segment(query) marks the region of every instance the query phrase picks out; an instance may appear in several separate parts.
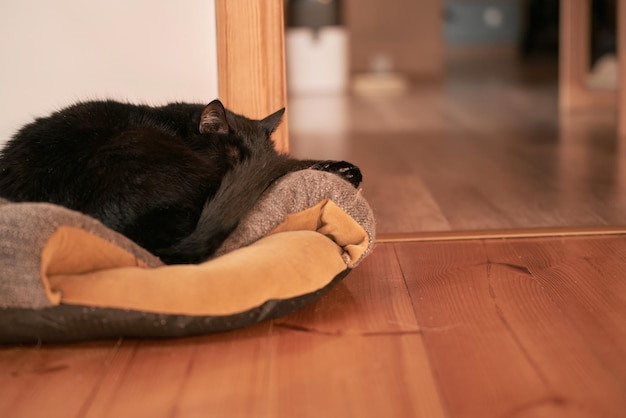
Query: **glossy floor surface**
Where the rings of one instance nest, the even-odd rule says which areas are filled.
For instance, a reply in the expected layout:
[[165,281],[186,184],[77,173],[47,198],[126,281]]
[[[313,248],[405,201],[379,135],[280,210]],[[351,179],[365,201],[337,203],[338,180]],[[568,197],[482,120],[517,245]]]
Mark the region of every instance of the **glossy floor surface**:
[[547,417],[622,417],[626,408],[626,257],[626,234],[622,236],[389,243],[381,244],[359,267],[321,299],[285,317],[233,332],[175,340],[121,340],[70,344],[0,348],[0,414],[7,417],[297,417],[417,417],[430,418]]
[[408,95],[365,97],[295,97],[290,100],[291,151],[295,156],[327,159],[346,159],[361,167],[364,173],[363,191],[377,214],[379,232],[384,233],[567,226],[626,225],[626,149],[616,136],[615,108],[607,107],[559,115],[555,68],[545,63],[519,66],[514,60],[487,60],[451,68],[441,83],[418,85]]

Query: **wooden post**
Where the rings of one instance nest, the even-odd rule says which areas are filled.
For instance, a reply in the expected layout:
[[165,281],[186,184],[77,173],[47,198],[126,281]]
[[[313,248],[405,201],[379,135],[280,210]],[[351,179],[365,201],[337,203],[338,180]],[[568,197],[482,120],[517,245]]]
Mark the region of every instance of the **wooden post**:
[[[218,68],[218,95],[228,109],[252,118],[260,119],[286,106],[287,99],[285,62],[283,0],[216,0],[216,16]],[[273,136],[278,151],[288,152],[288,134],[287,113],[284,114],[282,123]]]
[[560,32],[559,65],[559,104],[561,109],[567,109],[573,106],[576,100],[576,93],[584,84],[584,80],[588,72],[589,46],[589,0],[569,0],[560,2]]
[[567,112],[572,109],[600,105],[609,106],[615,104],[615,94],[611,91],[592,90],[588,88],[587,78],[590,71],[590,63],[591,9],[591,0],[560,0],[560,35],[559,68],[559,106],[561,111]]
[[626,138],[626,2],[623,0],[617,1],[617,32],[618,36],[617,40],[618,50],[617,54],[619,62],[618,63],[618,135],[623,138]]

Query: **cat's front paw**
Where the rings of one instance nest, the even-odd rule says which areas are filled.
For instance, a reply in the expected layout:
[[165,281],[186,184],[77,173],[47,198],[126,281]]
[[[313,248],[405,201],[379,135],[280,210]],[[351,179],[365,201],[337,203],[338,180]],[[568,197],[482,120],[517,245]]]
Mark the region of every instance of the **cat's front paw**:
[[330,160],[328,161],[321,161],[313,165],[311,168],[336,174],[352,184],[354,187],[358,187],[362,181],[362,173],[358,167],[346,161],[334,161]]

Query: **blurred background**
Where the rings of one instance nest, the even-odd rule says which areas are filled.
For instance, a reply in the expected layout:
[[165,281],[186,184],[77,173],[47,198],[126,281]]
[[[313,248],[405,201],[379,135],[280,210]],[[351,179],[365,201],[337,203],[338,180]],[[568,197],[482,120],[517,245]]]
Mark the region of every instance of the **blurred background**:
[[[335,94],[405,94],[418,83],[444,81],[447,77],[505,75],[502,71],[516,72],[515,66],[538,67],[556,83],[559,34],[559,0],[285,0],[286,44],[289,95],[293,96]],[[111,0],[104,3],[67,0],[44,3],[34,0],[4,0],[0,5],[0,52],[3,58],[0,67],[0,145],[22,123],[76,100],[103,97],[137,100],[155,104],[173,100],[205,101],[217,95],[217,79],[214,0],[184,0],[175,4],[162,0]],[[592,0],[591,63],[592,82],[602,88],[615,88],[615,0]],[[490,58],[494,67],[480,65]]]
[[[332,93],[349,91],[359,93],[398,93],[406,90],[417,82],[440,80],[461,61],[469,64],[472,58],[480,60],[490,56],[506,56],[518,66],[542,62],[548,71],[551,64],[554,76],[558,59],[559,33],[559,0],[331,0],[285,0],[287,26],[286,37],[289,89],[294,94]],[[593,80],[607,88],[615,87],[615,75],[612,65],[616,49],[616,0],[592,0],[591,60],[589,64],[591,71],[602,72],[603,80]]]

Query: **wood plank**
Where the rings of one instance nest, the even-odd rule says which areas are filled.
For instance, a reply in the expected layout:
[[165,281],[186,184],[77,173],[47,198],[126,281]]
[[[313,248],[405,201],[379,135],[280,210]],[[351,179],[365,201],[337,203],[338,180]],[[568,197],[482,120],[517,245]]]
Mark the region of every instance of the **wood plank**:
[[[626,327],[617,325],[626,315],[626,299],[622,298],[612,315],[604,311],[608,304],[599,304],[576,317],[568,316],[568,311],[589,298],[588,287],[565,304],[559,303],[555,293],[563,293],[565,288],[570,286],[562,281],[577,284],[589,277],[590,252],[594,252],[596,239],[532,239],[508,243],[489,241],[485,243],[490,265],[490,284],[496,306],[503,319],[508,325],[526,354],[555,394],[549,409],[568,411],[569,416],[611,416],[626,407],[626,375],[615,374],[614,368],[625,370],[622,365],[626,346]],[[586,335],[580,323],[603,322],[605,329],[615,327],[622,332],[621,338],[607,348],[594,335]],[[595,293],[605,293],[613,291],[626,296],[626,285],[617,290],[612,284],[615,279],[603,279],[599,284],[596,277],[594,281]],[[535,264],[545,265],[546,270],[560,270],[563,263],[568,266],[567,272],[559,278],[547,271],[536,272]],[[573,254],[567,249],[572,249],[578,243],[583,254]],[[555,250],[567,254],[564,259],[554,258]],[[523,255],[520,246],[533,252]],[[610,265],[615,265],[617,260],[611,258]]]
[[587,78],[590,66],[591,6],[590,0],[568,0],[560,2],[560,6],[559,91],[559,104],[562,111],[567,112],[574,108],[601,106],[614,106],[617,97],[614,92],[601,91],[588,89]]
[[267,345],[272,341],[266,337],[271,333],[271,323],[267,323],[234,332],[185,339],[132,341],[126,342],[110,371],[102,382],[100,390],[88,407],[86,417],[112,417],[129,416],[140,417],[205,416],[243,417],[262,416],[267,400],[267,365],[271,358]]
[[[594,111],[578,114],[559,126],[556,90],[551,84],[525,85],[518,81],[499,82],[471,81],[453,81],[441,92],[429,87],[423,95],[421,88],[402,98],[347,98],[346,126],[340,134],[292,130],[292,148],[298,158],[344,159],[359,165],[364,173],[363,192],[377,215],[379,233],[406,233],[443,230],[469,230],[599,226],[604,225],[626,225],[626,195],[623,156],[616,147],[615,112]],[[309,124],[323,124],[315,112],[309,112]],[[306,99],[300,98],[292,105],[305,106]]]
[[59,417],[80,416],[91,398],[98,392],[101,380],[106,374],[117,352],[118,343],[113,341],[73,344],[15,347],[0,347],[0,416],[14,418],[43,416],[54,418]]
[[[303,158],[347,160],[360,167],[364,175],[363,192],[372,208],[377,219],[377,229],[388,232],[417,231],[438,231],[451,229],[448,221],[442,212],[439,204],[433,196],[431,187],[423,182],[413,171],[413,166],[419,164],[418,158],[411,162],[406,162],[407,156],[413,156],[414,148],[399,150],[397,144],[380,141],[380,135],[362,134],[353,134],[345,136],[331,136],[338,150],[326,151],[321,144],[328,140],[328,134],[313,134],[300,133],[292,135],[297,141],[292,148],[292,154],[297,158]],[[391,141],[404,142],[405,136],[391,136]]]
[[[227,107],[235,112],[253,118],[262,118],[286,106],[287,101],[285,59],[283,9],[283,0],[216,0],[216,26],[218,69],[218,89],[220,98]],[[289,149],[288,132],[288,112],[283,117],[283,121],[273,136],[277,149],[286,153]]]
[[626,365],[623,361],[626,355],[626,283],[623,279],[626,275],[626,257],[623,250],[626,245],[626,236],[617,237],[599,237],[591,239],[572,238],[568,239],[547,241],[538,246],[534,240],[512,242],[511,246],[514,250],[516,258],[522,260],[533,277],[576,328],[579,334],[593,351],[600,362],[623,383],[623,390],[626,390]]
[[389,245],[381,245],[343,281],[317,302],[276,321],[277,344],[271,376],[270,417],[316,417],[323,416],[396,417],[440,417],[446,414],[415,317],[412,304],[393,247]]
[[406,176],[383,173],[376,178],[377,183],[384,184],[394,184],[399,186],[393,187],[383,187],[369,183],[363,186],[366,196],[375,196],[376,200],[371,203],[377,220],[377,227],[384,231],[443,231],[451,229],[450,224],[430,189],[419,176],[410,176],[410,182]]
[[268,417],[315,417],[321,414],[328,416],[397,417],[439,417],[445,415],[419,334],[376,335],[364,336],[355,335],[335,336],[280,328],[277,335],[257,334],[238,332],[186,341],[176,349],[171,343],[141,342],[125,364],[108,377],[86,416],[92,417],[141,416],[159,417],[163,416]]
[[422,243],[394,244],[408,285],[428,352],[444,398],[452,417],[478,417],[503,416],[551,398],[552,393],[525,354],[495,308],[487,277],[487,257],[482,247],[463,242],[455,243]]
[[[559,124],[554,111],[556,104],[545,89],[532,100],[523,89],[512,86],[488,86],[483,93],[484,99],[474,105],[481,90],[481,85],[473,88],[464,86],[465,94],[451,106],[450,112],[467,141],[461,143],[464,148],[452,150],[447,160],[454,161],[454,165],[446,167],[474,187],[484,192],[486,202],[473,202],[467,198],[462,204],[489,210],[493,205],[508,217],[487,212],[483,216],[476,209],[471,213],[476,220],[487,217],[493,222],[515,224],[522,227],[581,226],[604,224],[625,224],[614,208],[620,205],[620,194],[612,193],[619,178],[617,158],[614,153],[615,143],[615,113],[604,109],[593,109],[571,115]],[[427,185],[453,201],[460,198],[445,192],[455,182],[442,176],[443,181],[438,181],[438,177],[425,170],[422,175]],[[454,218],[463,217],[465,211],[453,209],[454,215],[448,215],[453,229],[485,228],[475,224],[462,227]],[[439,201],[444,213],[452,206],[445,201]],[[593,193],[588,186],[590,181],[594,182]],[[461,160],[460,151],[468,155]]]
[[306,307],[274,321],[277,328],[288,328],[331,335],[365,335],[415,333],[419,332],[411,300],[392,246],[380,245],[370,255],[342,281],[316,302]]
[[[474,135],[469,131],[462,134],[455,132],[448,132],[440,135],[429,134],[430,138],[419,142],[420,150],[416,150],[407,137],[406,148],[399,158],[398,164],[405,164],[411,166],[415,177],[420,178],[428,188],[434,200],[447,220],[452,230],[498,229],[505,225],[508,228],[536,226],[559,225],[562,221],[552,213],[553,207],[546,203],[544,210],[534,210],[543,201],[551,202],[554,198],[553,185],[546,181],[546,172],[541,174],[529,160],[521,160],[518,153],[502,140],[499,144],[492,145],[489,137]],[[409,158],[417,158],[420,162],[411,162]],[[412,143],[418,138],[414,134]]]
[[626,54],[626,4],[622,1],[617,1],[617,37],[618,35],[617,43],[618,53],[617,51],[618,65],[618,132],[619,138],[626,138]]
[[180,392],[176,407],[176,416],[185,417],[205,416],[224,417],[268,417],[270,393],[273,389],[269,383],[275,352],[275,339],[271,321],[248,329],[201,339],[198,343],[191,361],[193,365],[185,382],[184,390]]
[[309,417],[314,418],[322,416],[343,417],[443,417],[447,415],[436,387],[434,377],[428,365],[428,357],[421,340],[421,336],[417,334],[360,336],[356,335],[331,336],[308,332],[291,332],[279,334],[277,354],[275,358],[276,365],[272,375],[272,402],[268,417]]
[[[614,416],[625,407],[624,383],[606,369],[559,307],[553,303],[549,294],[527,277],[525,259],[511,262],[500,240],[438,243],[407,243],[395,244],[403,271],[407,280],[427,348],[444,397],[452,416],[499,416],[511,414],[535,414],[539,416]],[[534,246],[540,254],[543,241],[534,240]],[[543,260],[549,264],[559,261],[548,258]]]

